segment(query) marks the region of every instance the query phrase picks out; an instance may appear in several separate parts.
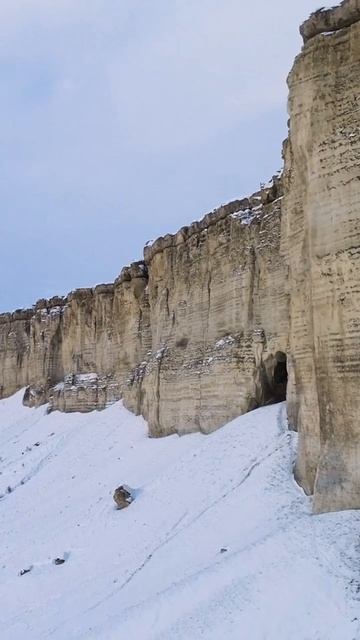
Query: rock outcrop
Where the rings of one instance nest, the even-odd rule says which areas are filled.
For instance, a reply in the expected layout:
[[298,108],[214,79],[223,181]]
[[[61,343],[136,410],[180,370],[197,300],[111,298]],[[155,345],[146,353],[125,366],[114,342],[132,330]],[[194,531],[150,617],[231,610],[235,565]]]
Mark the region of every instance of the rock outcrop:
[[122,397],[126,407],[148,419],[151,436],[214,430],[238,415],[269,402],[286,399],[290,426],[299,430],[299,450],[296,468],[297,479],[308,493],[313,493],[315,511],[360,507],[360,440],[358,387],[360,376],[360,262],[360,0],[346,0],[337,8],[316,11],[300,28],[305,43],[289,76],[289,136],[284,145],[284,173],[250,197],[227,204],[173,235],[166,235],[144,249],[144,260],[125,268],[113,284],[77,290],[65,297],[39,301],[33,309],[0,315],[0,398],[27,386],[24,402],[30,406],[49,402],[49,410],[80,411],[99,409]]
[[152,360],[145,364],[141,381],[145,394],[142,410],[156,436],[177,431],[181,433],[197,430],[209,432],[239,415],[272,399],[274,394],[274,369],[276,365],[276,354],[286,352],[288,329],[288,298],[286,292],[286,267],[280,253],[280,231],[282,190],[281,181],[275,178],[268,188],[248,199],[230,203],[174,235],[162,237],[144,251],[149,273],[150,324],[152,333]]
[[3,398],[28,385],[23,402],[29,406],[37,406],[49,401],[49,410],[58,409],[68,411],[87,411],[104,408],[108,404],[121,398],[129,374],[145,356],[150,347],[149,310],[147,288],[148,277],[145,262],[138,262],[123,270],[114,284],[100,285],[92,289],[79,289],[72,292],[65,298],[54,298],[37,302],[33,309],[0,315],[0,394]]
[[360,20],[360,0],[344,0],[339,6],[327,9],[322,8],[313,13],[308,20],[303,23],[299,29],[305,43],[312,38],[320,34],[334,32],[350,26]]
[[[300,445],[296,471],[299,481],[309,493],[314,493],[314,506],[317,511],[360,507],[360,429],[359,425],[360,335],[360,134],[360,41],[359,2],[350,1],[337,8],[313,15],[302,29],[302,33],[314,33],[296,60],[288,80],[290,125],[288,142],[286,146],[282,240],[289,268],[290,302],[289,365],[291,369],[288,397],[300,435]],[[314,35],[330,28],[339,30],[329,35]]]
[[29,310],[18,310],[13,313],[5,313],[0,315],[0,397],[5,397],[11,395],[23,387],[27,385],[29,377],[29,361],[31,321],[35,312],[31,309]]

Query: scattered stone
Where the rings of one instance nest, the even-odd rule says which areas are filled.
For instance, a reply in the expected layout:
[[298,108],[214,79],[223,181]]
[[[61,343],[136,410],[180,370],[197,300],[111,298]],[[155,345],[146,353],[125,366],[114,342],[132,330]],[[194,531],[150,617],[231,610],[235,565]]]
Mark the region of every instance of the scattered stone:
[[128,507],[132,503],[134,499],[133,492],[130,487],[124,484],[118,487],[115,491],[113,497],[118,509],[123,509]]
[[30,565],[28,568],[24,569],[21,570],[18,575],[21,576],[22,576],[32,571],[33,567],[33,565]]
[[229,550],[226,548],[221,548],[220,551],[221,554],[225,553]]
[[57,565],[61,565],[65,563],[65,559],[61,558],[55,558],[53,561],[54,564]]

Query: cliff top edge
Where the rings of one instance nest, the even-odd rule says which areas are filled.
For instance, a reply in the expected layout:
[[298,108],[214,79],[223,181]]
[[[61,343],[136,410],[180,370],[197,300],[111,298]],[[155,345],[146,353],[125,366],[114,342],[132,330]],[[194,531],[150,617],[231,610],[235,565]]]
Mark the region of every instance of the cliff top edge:
[[235,200],[219,207],[207,214],[200,220],[183,227],[174,234],[168,234],[158,238],[144,247],[144,259],[124,267],[113,283],[99,284],[93,287],[75,289],[65,296],[54,296],[48,299],[43,298],[38,300],[30,309],[18,309],[12,312],[0,313],[0,325],[16,321],[30,321],[36,314],[44,312],[49,313],[55,309],[64,307],[74,301],[80,304],[90,300],[95,296],[112,295],[116,287],[125,283],[129,283],[135,279],[148,277],[148,266],[154,256],[165,249],[186,241],[195,234],[201,232],[220,221],[230,216],[235,218],[234,214],[251,212],[261,205],[269,205],[283,195],[281,171],[266,184],[259,191],[241,200]]
[[303,39],[304,44],[316,36],[321,34],[334,32],[350,26],[360,20],[360,0],[344,0],[340,4],[327,9],[323,7],[312,13],[308,19],[300,26],[300,33]]

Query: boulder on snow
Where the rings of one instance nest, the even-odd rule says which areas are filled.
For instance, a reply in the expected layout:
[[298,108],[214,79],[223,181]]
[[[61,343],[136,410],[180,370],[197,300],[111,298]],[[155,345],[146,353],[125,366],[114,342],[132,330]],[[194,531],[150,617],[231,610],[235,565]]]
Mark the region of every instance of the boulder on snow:
[[21,576],[25,575],[26,574],[31,572],[33,568],[33,565],[31,565],[27,568],[25,568],[20,571],[18,575]]
[[113,497],[118,509],[123,509],[129,506],[134,500],[133,493],[132,489],[128,486],[124,484],[118,487],[115,491]]

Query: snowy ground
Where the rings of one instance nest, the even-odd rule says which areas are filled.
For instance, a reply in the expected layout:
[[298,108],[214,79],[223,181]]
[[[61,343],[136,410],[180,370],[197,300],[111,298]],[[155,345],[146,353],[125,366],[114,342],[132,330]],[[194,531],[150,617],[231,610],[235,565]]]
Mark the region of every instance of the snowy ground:
[[[291,479],[295,436],[285,430],[284,405],[276,405],[252,412],[211,435],[174,436],[159,440],[148,440],[145,421],[130,414],[119,403],[100,413],[45,416],[45,409],[31,410],[21,406],[21,393],[0,403],[0,576],[0,640],[223,640],[358,640],[360,636],[360,514],[356,512],[311,516],[309,501]],[[113,489],[124,481],[136,489],[136,500],[126,511],[117,511],[112,504]],[[65,558],[65,563],[57,567],[53,562],[56,557]],[[19,571],[32,567],[31,572],[19,577]]]

